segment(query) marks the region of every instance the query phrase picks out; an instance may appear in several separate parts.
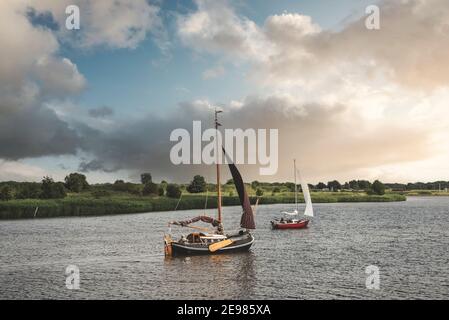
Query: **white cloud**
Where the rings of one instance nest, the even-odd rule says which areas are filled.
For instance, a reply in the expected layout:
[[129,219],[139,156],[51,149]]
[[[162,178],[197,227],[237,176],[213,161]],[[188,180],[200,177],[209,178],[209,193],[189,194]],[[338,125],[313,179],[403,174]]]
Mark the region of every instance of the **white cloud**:
[[[337,31],[322,30],[310,17],[295,13],[284,13],[268,17],[263,26],[258,26],[246,17],[238,15],[227,1],[198,1],[198,10],[179,19],[178,28],[182,40],[195,51],[211,53],[229,58],[236,63],[243,61],[253,65],[248,75],[264,94],[260,99],[276,104],[272,97],[283,97],[291,100],[287,109],[279,106],[279,113],[319,113],[322,119],[306,117],[301,124],[304,128],[291,129],[293,135],[302,141],[299,145],[311,162],[305,161],[315,178],[321,173],[347,175],[351,173],[365,174],[371,177],[373,173],[381,174],[397,169],[399,179],[401,170],[410,173],[420,163],[438,163],[435,159],[448,158],[449,125],[447,103],[449,96],[449,2],[442,0],[409,0],[404,1],[383,1],[377,4],[381,7],[381,29],[377,31],[365,29],[365,16],[349,23]],[[247,101],[238,109],[240,115],[247,107],[258,120],[265,111],[263,103],[251,104]],[[329,130],[327,119],[333,119],[334,108],[322,107],[343,105],[345,110]],[[319,152],[333,160],[324,162],[317,156]],[[449,173],[439,167],[438,173],[445,176]],[[305,119],[313,120],[315,126],[308,125]],[[298,152],[291,148],[284,156]],[[276,123],[272,116],[266,123]],[[312,142],[304,143],[301,136]],[[253,105],[261,107],[259,113]],[[251,48],[258,48],[257,53]]]
[[241,17],[236,14],[228,4],[227,1],[197,0],[196,2],[198,10],[187,15],[178,17],[178,32],[181,39],[185,44],[200,52],[203,51],[230,55],[245,59],[264,59],[266,52],[271,49],[264,41],[264,35],[256,23],[245,17]]
[[[21,2],[6,1],[0,3],[0,94],[2,98],[0,104],[6,108],[8,105],[25,106],[33,103],[40,97],[51,93],[66,94],[78,93],[85,85],[85,80],[76,67],[69,59],[58,57],[59,44],[55,35],[48,29],[34,27],[26,17],[26,9]],[[11,29],[14,29],[14,36],[11,36]]]

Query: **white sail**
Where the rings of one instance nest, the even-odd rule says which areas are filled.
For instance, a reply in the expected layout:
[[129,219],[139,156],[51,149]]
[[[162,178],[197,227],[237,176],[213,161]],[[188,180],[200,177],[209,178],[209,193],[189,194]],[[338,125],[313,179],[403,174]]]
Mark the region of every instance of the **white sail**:
[[304,215],[312,217],[314,216],[314,212],[312,202],[308,185],[301,177],[299,174],[301,186],[303,193],[306,206],[305,210]]

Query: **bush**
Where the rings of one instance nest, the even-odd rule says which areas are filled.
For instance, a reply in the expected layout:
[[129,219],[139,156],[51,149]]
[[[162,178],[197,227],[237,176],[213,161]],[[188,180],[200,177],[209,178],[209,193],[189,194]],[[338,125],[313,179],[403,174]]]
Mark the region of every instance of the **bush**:
[[187,191],[190,193],[201,193],[206,191],[206,183],[205,178],[199,175],[196,175],[191,182],[187,188]]
[[256,190],[256,196],[261,197],[259,196],[263,196],[264,193],[262,189],[260,189],[260,188]]
[[63,183],[59,182],[54,182],[52,178],[48,177],[44,177],[41,188],[42,188],[41,198],[46,199],[58,199],[66,197],[66,191]]
[[132,183],[126,182],[125,182],[122,180],[118,180],[113,184],[112,188],[114,191],[127,192],[131,194],[136,194],[140,195],[141,192],[140,191],[141,185],[137,185]]
[[110,192],[109,192],[105,190],[97,190],[93,192],[92,191],[92,196],[98,199],[98,198],[105,197],[109,197],[111,195]]
[[385,187],[383,183],[382,183],[378,180],[376,180],[372,185],[372,191],[377,195],[384,195],[385,193]]
[[168,184],[166,190],[166,196],[170,198],[179,198],[181,195],[181,190],[178,185],[174,184]]
[[160,196],[164,196],[165,191],[163,187],[162,186],[158,188],[158,195]]
[[144,196],[155,195],[159,194],[158,193],[158,188],[157,184],[150,182],[146,184],[145,183],[144,189],[143,187],[142,193]]
[[16,195],[16,199],[36,199],[40,198],[41,194],[41,185],[38,183],[28,183],[27,182],[20,184],[20,185],[19,189]]

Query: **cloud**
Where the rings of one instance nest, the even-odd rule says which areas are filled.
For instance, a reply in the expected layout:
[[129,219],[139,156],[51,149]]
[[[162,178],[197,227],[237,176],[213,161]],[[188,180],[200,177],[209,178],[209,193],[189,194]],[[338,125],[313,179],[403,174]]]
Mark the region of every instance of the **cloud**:
[[44,107],[38,107],[25,110],[21,110],[7,114],[3,114],[0,118],[0,154],[0,158],[17,160],[22,158],[37,157],[48,155],[75,154],[78,147],[80,147],[81,139],[76,130],[70,128],[66,122],[60,120],[53,111]]
[[263,78],[267,85],[278,84],[304,83],[328,71],[338,69],[341,75],[364,74],[368,80],[376,76],[412,89],[431,90],[438,87],[449,85],[449,65],[446,60],[449,52],[449,2],[442,0],[380,1],[380,30],[368,30],[365,26],[365,15],[349,23],[337,31],[322,30],[310,17],[296,13],[286,13],[269,16],[261,28],[246,17],[238,15],[227,1],[197,1],[197,10],[178,19],[178,32],[182,41],[196,51],[213,53],[252,62],[254,67],[255,78]]
[[119,168],[108,168],[103,161],[100,161],[95,159],[87,162],[86,161],[82,161],[79,165],[79,171],[84,172],[98,171],[109,172],[114,172],[119,170]]
[[[84,88],[86,81],[77,68],[69,59],[58,56],[59,44],[57,39],[50,29],[33,25],[29,20],[27,9],[21,1],[1,1],[0,6],[0,144],[0,158],[12,159],[69,153],[74,154],[79,144],[79,135],[63,121],[58,118],[54,112],[43,105],[44,101],[77,94]],[[12,27],[14,31],[14,36],[10,36]]]
[[[381,121],[366,120],[363,116],[343,105],[329,105],[301,104],[294,96],[272,96],[266,97],[253,96],[246,99],[237,108],[230,105],[225,107],[220,121],[224,124],[224,128],[271,128],[279,130],[279,158],[281,163],[278,175],[263,178],[269,180],[290,180],[291,168],[289,164],[293,158],[297,158],[307,175],[317,179],[327,175],[346,174],[367,168],[391,164],[398,164],[425,159],[431,148],[431,133],[428,128],[420,127],[411,128]],[[188,181],[194,173],[201,173],[213,180],[214,173],[210,166],[196,165],[174,166],[168,161],[170,150],[174,143],[169,141],[170,132],[177,128],[184,128],[191,131],[193,120],[202,120],[203,129],[211,127],[211,106],[206,100],[180,104],[177,111],[169,117],[156,117],[152,115],[135,122],[120,126],[115,132],[101,133],[89,139],[89,145],[85,149],[94,158],[91,163],[82,163],[81,167],[84,171],[95,170],[111,171],[125,169],[135,172],[150,171],[157,178],[166,178],[178,181]],[[260,179],[258,165],[245,165],[241,168],[245,173],[245,180]]]
[[[384,1],[380,3],[380,30],[368,30],[365,26],[365,16],[347,25],[340,32],[320,31],[318,27],[314,27],[311,21],[299,15],[289,15],[273,16],[267,19],[265,29],[269,40],[277,45],[276,53],[270,57],[270,63],[265,65],[265,72],[275,81],[289,81],[304,80],[324,72],[329,68],[339,68],[342,74],[364,71],[367,79],[377,75],[408,88],[428,90],[449,85],[449,67],[447,60],[449,49],[449,2],[442,0],[411,0],[390,2]],[[283,33],[272,30],[283,30],[288,24],[293,32]]]
[[264,45],[263,38],[264,36],[257,24],[245,17],[238,16],[226,1],[196,0],[197,10],[189,14],[178,17],[178,33],[181,40],[187,45],[199,52],[205,51],[215,53],[220,53],[224,52],[245,59],[250,58],[254,58],[258,59],[264,57],[269,47]]
[[104,118],[112,116],[114,114],[114,110],[111,108],[107,106],[103,106],[98,108],[93,108],[88,111],[89,115],[94,118]]
[[[60,27],[59,38],[68,44],[76,47],[89,48],[101,46],[105,46],[111,48],[136,48],[138,44],[144,40],[148,34],[158,35],[157,39],[161,45],[166,45],[166,41],[163,41],[162,23],[160,17],[158,16],[159,8],[145,0],[126,0],[104,1],[74,0],[61,0],[57,1],[49,0],[36,0],[29,3],[38,13],[46,12],[50,12]],[[73,31],[65,29],[65,21],[67,17],[65,13],[65,8],[69,5],[77,5],[80,9],[80,30]]]
[[[159,27],[157,14],[158,9],[144,0],[130,1],[121,0],[113,1],[73,1],[69,0],[55,1],[51,0],[27,1],[0,1],[0,146],[0,158],[9,159],[17,159],[50,155],[74,154],[82,148],[83,139],[80,127],[87,131],[86,127],[76,121],[79,114],[83,114],[82,110],[71,109],[72,116],[58,112],[64,109],[68,99],[82,92],[87,84],[85,77],[80,73],[77,66],[68,58],[61,56],[60,41],[74,40],[73,46],[87,47],[106,46],[113,48],[133,48],[141,42],[149,31]],[[65,28],[65,7],[70,4],[80,5],[82,26],[80,32],[69,32]],[[112,114],[112,110],[106,107],[90,111],[91,117],[105,117]],[[99,128],[106,127],[109,123],[102,123]],[[94,118],[86,123],[93,125]],[[14,36],[10,35],[14,28]]]

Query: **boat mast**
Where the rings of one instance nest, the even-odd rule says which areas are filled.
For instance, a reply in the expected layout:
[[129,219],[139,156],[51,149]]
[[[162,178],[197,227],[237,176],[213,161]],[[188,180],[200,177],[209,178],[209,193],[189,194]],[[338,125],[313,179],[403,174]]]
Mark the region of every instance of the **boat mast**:
[[296,170],[296,159],[294,159],[294,177],[295,193],[295,201],[296,211],[298,211],[298,207],[297,194],[297,187]]
[[218,219],[217,219],[221,224],[222,222],[222,199],[221,190],[220,177],[220,173],[219,154],[221,154],[221,152],[219,152],[221,146],[218,145],[218,127],[222,125],[218,123],[218,114],[222,112],[223,111],[217,110],[215,107],[215,123],[216,135],[215,139],[216,143],[216,164],[217,186],[217,201]]

